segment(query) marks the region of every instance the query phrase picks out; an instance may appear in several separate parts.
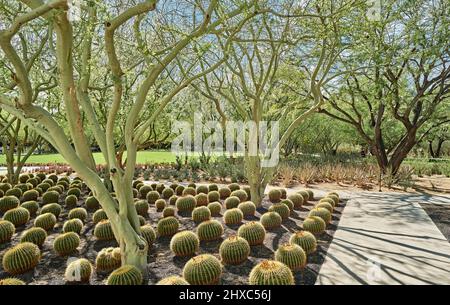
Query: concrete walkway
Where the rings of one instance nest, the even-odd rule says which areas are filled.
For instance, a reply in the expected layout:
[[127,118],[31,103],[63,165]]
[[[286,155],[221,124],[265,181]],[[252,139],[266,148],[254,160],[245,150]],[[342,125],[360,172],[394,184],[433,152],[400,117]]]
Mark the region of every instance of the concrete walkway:
[[344,194],[350,199],[347,204],[317,279],[316,284],[450,284],[450,244],[418,203],[423,202],[450,205],[450,197],[439,195],[433,196],[386,193],[362,192],[354,194]]

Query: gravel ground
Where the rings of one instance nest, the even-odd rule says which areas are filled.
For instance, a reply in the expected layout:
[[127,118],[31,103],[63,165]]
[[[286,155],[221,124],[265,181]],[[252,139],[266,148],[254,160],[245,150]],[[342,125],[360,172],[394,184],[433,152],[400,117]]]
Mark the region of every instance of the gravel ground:
[[446,238],[450,242],[450,205],[444,205],[428,203],[419,203],[422,207],[430,217],[441,232]]
[[[260,246],[253,246],[249,257],[245,263],[237,266],[225,266],[220,284],[240,285],[248,283],[248,274],[256,264],[264,259],[273,259],[274,253],[278,246],[288,241],[292,233],[300,229],[303,220],[318,199],[315,199],[294,212],[289,219],[283,222],[282,227],[267,232],[264,244]],[[35,269],[17,277],[33,285],[65,285],[64,272],[69,258],[58,256],[52,249],[53,240],[62,230],[62,224],[67,218],[67,211],[63,210],[54,229],[50,233],[41,249],[42,258],[39,264]],[[148,265],[149,276],[147,284],[153,284],[166,276],[182,274],[183,265],[192,257],[179,258],[173,255],[169,248],[170,237],[159,237],[149,252]],[[345,202],[341,202],[334,211],[332,221],[327,227],[327,231],[318,237],[318,247],[316,252],[308,256],[308,263],[306,269],[294,273],[296,284],[314,285],[321,266],[324,260],[341,215],[345,206]],[[116,241],[98,241],[93,235],[92,212],[89,212],[88,221],[81,233],[81,244],[76,252],[69,257],[85,258],[94,264],[98,252],[105,247],[117,246]],[[17,229],[11,242],[0,245],[0,258],[6,250],[19,242],[21,232],[33,226],[34,217],[26,225]],[[199,253],[210,253],[218,257],[218,250],[223,239],[212,242],[201,242]],[[180,230],[196,230],[196,225],[189,217],[177,215],[180,222]],[[156,228],[157,220],[162,217],[162,213],[157,211],[153,205],[149,211],[149,217],[145,220]],[[108,274],[94,274],[89,284],[94,285],[103,284]],[[259,219],[260,215],[267,211],[270,203],[265,201],[254,217],[243,220],[246,222]],[[238,226],[231,227],[224,225],[225,231],[223,238],[237,233]],[[0,278],[8,277],[8,274],[0,267]],[[213,217],[216,219],[222,222],[222,217]],[[62,195],[60,203],[64,202]],[[78,203],[81,207],[83,201]]]

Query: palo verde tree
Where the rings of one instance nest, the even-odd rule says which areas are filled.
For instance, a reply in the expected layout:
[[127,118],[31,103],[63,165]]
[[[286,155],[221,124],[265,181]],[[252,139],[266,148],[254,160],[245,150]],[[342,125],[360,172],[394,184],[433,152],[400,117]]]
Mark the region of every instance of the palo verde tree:
[[[211,33],[242,27],[241,21],[246,20],[258,13],[252,8],[257,1],[159,1],[153,0],[128,2],[125,7],[122,1],[89,1],[81,7],[81,18],[72,22],[68,17],[68,0],[24,0],[3,2],[9,22],[0,31],[1,62],[10,72],[11,84],[1,84],[0,107],[18,118],[56,148],[65,159],[90,188],[109,218],[115,236],[120,246],[123,264],[130,264],[140,268],[146,275],[147,245],[141,235],[139,222],[133,201],[132,184],[135,168],[137,151],[148,129],[171,100],[194,80],[212,71],[222,64],[224,59],[208,63],[204,70],[198,69],[196,63],[191,60],[185,60],[196,45],[203,44]],[[87,136],[89,128],[104,157],[117,198],[117,202],[95,171],[95,165]],[[44,106],[48,93],[40,91],[51,78],[55,83],[55,89],[67,121],[68,135],[52,116],[51,111]],[[158,82],[170,71],[175,73],[181,64],[184,68],[172,85],[156,99],[152,98]],[[124,116],[120,143],[124,143],[127,160],[119,160],[115,133],[119,114]],[[99,123],[97,108],[98,104],[105,104],[106,120],[103,125]],[[141,112],[151,103],[154,110],[153,114],[141,121]],[[107,91],[99,101],[93,96],[105,86]],[[47,37],[49,47],[38,48],[43,37]],[[27,58],[31,58],[29,51],[34,59],[30,64]],[[100,78],[104,82],[94,82]]]

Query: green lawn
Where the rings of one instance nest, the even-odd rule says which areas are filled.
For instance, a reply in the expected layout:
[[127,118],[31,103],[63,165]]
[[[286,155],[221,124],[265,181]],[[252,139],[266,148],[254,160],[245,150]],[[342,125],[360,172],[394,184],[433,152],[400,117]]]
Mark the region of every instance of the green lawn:
[[[175,155],[168,151],[141,151],[143,152],[138,152],[137,163],[156,163],[171,162],[175,162]],[[28,159],[27,163],[38,164],[61,163],[66,163],[63,157],[59,154],[44,154],[42,155],[33,155]],[[104,159],[102,153],[94,153],[94,157],[97,164],[104,164]],[[0,154],[0,165],[5,165],[5,156]]]

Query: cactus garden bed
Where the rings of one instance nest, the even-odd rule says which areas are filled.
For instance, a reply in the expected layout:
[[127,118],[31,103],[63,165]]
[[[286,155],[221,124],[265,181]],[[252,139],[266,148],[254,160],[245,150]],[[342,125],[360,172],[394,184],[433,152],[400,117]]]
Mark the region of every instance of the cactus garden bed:
[[[192,220],[191,209],[192,198],[185,194],[186,201],[171,205],[168,199],[155,201],[149,196],[144,197],[150,202],[148,212],[145,218],[145,225],[150,225],[158,233],[157,224],[163,218],[162,206],[173,207],[174,216],[179,223],[178,232],[187,230],[194,234],[177,235],[179,239],[191,240],[203,235],[206,240],[212,233],[211,241],[201,241],[195,253],[184,256],[175,256],[174,252],[189,251],[186,247],[175,248],[170,246],[173,235],[168,231],[169,236],[157,236],[149,250],[148,259],[148,279],[145,284],[155,284],[162,279],[172,276],[182,276],[184,267],[192,257],[202,254],[210,254],[222,262],[222,273],[218,280],[214,279],[213,283],[237,285],[247,284],[251,281],[258,283],[258,277],[253,273],[254,280],[249,279],[252,268],[266,260],[283,260],[285,253],[300,248],[287,246],[294,234],[304,229],[314,232],[324,228],[317,228],[315,223],[304,222],[306,217],[320,218],[319,226],[329,216],[324,209],[332,206],[322,202],[321,208],[311,212],[317,205],[321,198],[314,197],[301,205],[296,205],[292,211],[289,202],[277,203],[280,199],[276,197],[285,192],[271,192],[254,214],[244,216],[241,222],[242,212],[253,214],[251,204],[244,204],[232,210],[236,202],[219,200],[220,214],[210,218],[216,222],[204,224],[208,214],[207,207],[194,211],[196,222]],[[92,274],[87,282],[92,285],[105,284],[111,271],[101,272],[96,264],[96,259],[102,250],[111,247],[118,247],[114,240],[100,240],[110,233],[99,225],[96,231],[93,219],[94,209],[91,201],[86,205],[86,200],[89,196],[89,191],[82,182],[76,183],[82,192],[71,190],[76,187],[71,180],[56,200],[52,200],[49,195],[39,195],[37,215],[48,211],[52,213],[60,207],[61,211],[53,228],[48,230],[45,241],[40,248],[41,258],[34,268],[12,276],[4,262],[0,267],[0,280],[10,277],[18,278],[28,284],[42,285],[53,284],[67,284],[65,274],[68,264],[76,258],[85,258],[92,264]],[[342,200],[332,210],[331,218],[324,231],[316,235],[317,247],[315,251],[298,250],[307,254],[306,267],[302,260],[291,266],[295,284],[313,285],[325,257],[346,202]],[[228,237],[239,234],[247,240],[250,245],[250,254],[231,255],[227,257],[220,257],[219,248],[224,241],[234,241]],[[0,244],[0,258],[4,259],[5,254],[20,243],[24,232],[35,226],[36,215],[32,215],[24,224],[17,226],[11,239]],[[55,239],[62,239],[63,227],[67,232],[69,227],[76,231],[79,221],[72,221],[68,224],[69,217],[84,219],[83,209],[73,210],[82,207],[88,211],[77,242],[76,233],[58,243]],[[261,215],[270,212],[280,215],[281,226],[268,229],[273,219],[267,216],[260,222]],[[195,197],[194,205],[207,204],[208,195]],[[240,201],[248,202],[242,185],[241,191],[233,194],[242,197]],[[43,208],[43,200],[49,202],[56,201],[57,205]],[[3,219],[8,219],[6,209],[0,213]],[[261,235],[262,222],[267,229],[265,235]],[[79,196],[77,200],[66,199],[71,195]],[[137,194],[147,193],[146,189],[140,189]],[[215,230],[222,225],[223,234]],[[223,263],[227,260],[238,264],[234,265]],[[256,244],[263,241],[260,245],[251,245],[253,238]],[[154,189],[149,184],[145,184],[150,191]],[[160,186],[158,190],[162,194],[165,190]],[[285,267],[282,263],[281,273],[286,271]],[[247,224],[248,232],[241,228]],[[20,195],[21,203],[26,200]],[[170,188],[168,182],[164,188]],[[62,253],[69,247],[68,253]],[[293,194],[288,190],[288,196]],[[0,205],[5,205],[4,199]],[[186,212],[179,211],[186,208]],[[210,259],[208,256],[201,259]]]

